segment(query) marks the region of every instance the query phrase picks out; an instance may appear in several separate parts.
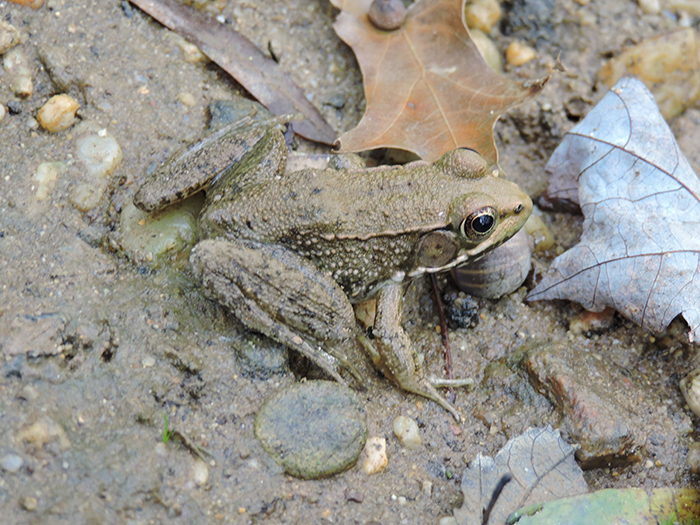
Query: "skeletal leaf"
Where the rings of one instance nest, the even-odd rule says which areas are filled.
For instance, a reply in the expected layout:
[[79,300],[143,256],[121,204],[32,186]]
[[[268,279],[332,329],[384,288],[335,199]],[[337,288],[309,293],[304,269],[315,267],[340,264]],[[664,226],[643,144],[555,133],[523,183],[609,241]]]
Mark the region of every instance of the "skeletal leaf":
[[590,311],[601,311],[608,305],[652,332],[660,332],[681,313],[690,326],[689,341],[697,341],[700,337],[700,222],[700,181],[681,152],[670,130],[658,110],[653,97],[639,80],[623,77],[589,114],[586,118],[568,133],[549,161],[548,168],[556,176],[571,176],[578,179],[581,208],[585,218],[580,242],[555,260],[543,280],[528,296],[528,300],[569,299],[578,302]]
[[533,428],[507,442],[494,458],[479,454],[470,464],[462,479],[462,491],[464,495],[464,505],[459,509],[455,509],[454,515],[458,525],[480,525],[482,521],[482,513],[489,504],[495,489],[504,475],[512,476],[511,481],[505,485],[488,519],[488,524],[504,523],[509,514],[524,505],[533,504],[587,492],[588,488],[581,469],[576,463],[574,456],[576,448],[563,441],[558,430],[553,430],[550,425],[545,428]]

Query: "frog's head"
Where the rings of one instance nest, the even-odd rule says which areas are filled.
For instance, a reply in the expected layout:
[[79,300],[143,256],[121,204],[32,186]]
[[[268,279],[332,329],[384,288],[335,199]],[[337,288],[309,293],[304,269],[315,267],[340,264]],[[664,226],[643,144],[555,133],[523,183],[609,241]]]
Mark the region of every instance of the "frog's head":
[[457,149],[446,154],[436,163],[444,170],[472,182],[472,189],[458,196],[451,202],[449,212],[451,229],[436,231],[424,236],[417,248],[417,269],[414,273],[431,273],[450,269],[483,256],[509,239],[522,228],[532,211],[532,200],[517,185],[500,177],[498,170],[491,170],[484,159],[475,151],[467,149]]

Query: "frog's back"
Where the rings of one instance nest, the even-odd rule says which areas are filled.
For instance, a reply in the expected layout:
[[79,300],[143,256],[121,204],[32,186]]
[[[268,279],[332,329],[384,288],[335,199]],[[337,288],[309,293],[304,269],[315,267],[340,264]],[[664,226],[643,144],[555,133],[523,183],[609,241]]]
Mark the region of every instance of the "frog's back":
[[422,231],[444,227],[447,223],[450,203],[455,197],[469,191],[469,180],[442,174],[428,173],[421,169],[429,166],[421,164],[416,169],[386,168],[359,171],[305,170],[227,191],[211,209],[208,219],[216,222],[218,232],[227,236],[253,238],[265,242],[282,242],[300,238],[322,237],[329,240],[368,239],[373,237],[394,236],[398,233]]

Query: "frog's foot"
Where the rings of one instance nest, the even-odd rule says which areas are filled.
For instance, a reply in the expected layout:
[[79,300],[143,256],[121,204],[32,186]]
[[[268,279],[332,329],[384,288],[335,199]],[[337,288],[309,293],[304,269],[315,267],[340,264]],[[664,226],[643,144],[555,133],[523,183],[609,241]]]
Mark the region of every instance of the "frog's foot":
[[465,386],[473,384],[473,379],[443,379],[426,377],[418,360],[412,343],[401,326],[402,301],[403,289],[399,283],[386,285],[379,293],[377,307],[377,314],[373,331],[375,341],[370,341],[365,338],[361,340],[376,366],[403,389],[417,394],[434,401],[453,415],[458,422],[463,422],[463,416],[438,392],[436,387]]
[[347,384],[336,369],[333,357],[351,373],[359,385],[363,384],[359,373],[345,355],[345,350],[355,343],[356,331],[354,313],[345,295],[336,283],[316,270],[314,266],[294,253],[281,247],[249,241],[204,240],[193,249],[190,260],[194,274],[200,279],[208,295],[227,307],[242,323],[252,330],[259,332],[307,357],[340,383]]

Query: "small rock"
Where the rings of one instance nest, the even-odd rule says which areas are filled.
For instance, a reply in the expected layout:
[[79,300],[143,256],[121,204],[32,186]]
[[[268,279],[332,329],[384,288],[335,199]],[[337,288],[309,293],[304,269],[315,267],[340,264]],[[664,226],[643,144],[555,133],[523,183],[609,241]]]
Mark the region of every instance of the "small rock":
[[16,434],[16,442],[20,444],[23,440],[38,449],[41,449],[48,443],[57,439],[61,449],[66,450],[70,448],[71,444],[63,428],[50,418],[44,417],[33,424],[24,427]]
[[689,466],[690,470],[693,474],[700,474],[700,443],[694,443],[690,445],[690,447],[687,456],[687,462]]
[[74,206],[81,211],[89,211],[97,205],[109,184],[109,176],[117,167],[122,159],[122,151],[116,139],[108,133],[106,129],[101,129],[93,123],[83,123],[75,128],[75,132],[78,136],[75,142],[75,155],[83,163],[85,170],[82,183],[76,185],[68,198]]
[[207,63],[211,61],[199,48],[182,37],[174,33],[170,33],[170,37],[179,48],[181,49],[184,61],[191,64],[202,63]]
[[6,112],[4,105],[0,104],[0,122],[4,119]]
[[205,462],[200,459],[197,459],[194,464],[192,468],[192,478],[196,485],[201,487],[207,483],[209,476],[209,471],[208,467]]
[[638,0],[639,5],[642,11],[646,14],[659,14],[661,11],[661,6],[659,0]]
[[27,511],[35,511],[38,507],[38,502],[36,498],[31,496],[28,496],[20,498],[19,502],[22,508]]
[[419,429],[417,423],[412,419],[405,416],[399,416],[393,420],[393,432],[405,448],[412,450],[421,447],[421,439]]
[[65,163],[61,162],[46,162],[39,165],[32,177],[34,184],[34,188],[35,192],[34,197],[37,201],[43,201],[50,195],[54,188],[59,175],[65,173],[67,168]]
[[474,28],[482,31],[485,33],[489,33],[493,27],[499,20],[502,14],[499,0],[476,0],[465,6],[464,19],[466,24],[470,29]]
[[364,450],[365,458],[363,462],[363,469],[366,474],[370,475],[381,471],[388,465],[388,459],[386,453],[386,441],[384,438],[373,436],[367,440]]
[[[645,439],[644,430],[635,425],[625,414],[629,413],[627,407],[619,405],[605,389],[605,385],[617,385],[623,382],[623,376],[607,370],[593,356],[562,345],[540,344],[529,350],[523,366],[533,387],[549,399],[563,418],[562,425],[569,433],[571,439],[581,445],[575,456],[583,470],[613,466],[627,465],[639,461]],[[592,382],[590,377],[597,377],[600,381]]]
[[156,359],[151,356],[147,356],[142,359],[142,365],[144,368],[151,367],[155,365],[155,360]]
[[700,99],[700,37],[693,28],[686,28],[678,31],[648,39],[626,50],[618,56],[610,60],[599,72],[597,81],[611,88],[622,76],[634,76],[641,80],[653,93],[660,111],[665,119],[669,120],[696,104]]
[[33,94],[33,72],[29,64],[20,48],[15,48],[4,54],[3,65],[9,80],[8,83],[11,91],[16,95],[22,98],[27,98]]
[[16,454],[8,454],[1,459],[0,460],[0,468],[7,472],[12,473],[17,473],[20,469],[24,463],[22,458]]
[[196,103],[195,97],[190,93],[186,92],[182,92],[177,95],[177,100],[187,107],[193,107]]
[[352,501],[358,503],[362,503],[364,499],[364,494],[360,491],[349,488],[344,490],[344,496],[347,501]]
[[282,390],[266,401],[257,413],[255,420],[255,435],[264,448],[287,473],[305,479],[327,477],[350,468],[358,459],[367,436],[367,432],[364,409],[357,395],[347,387],[331,381],[308,381]]
[[12,115],[18,115],[22,113],[23,107],[21,102],[14,100],[10,100],[7,102],[7,106],[8,112]]
[[72,126],[75,122],[75,114],[80,106],[76,100],[68,95],[64,94],[60,94],[52,97],[39,111],[37,115],[37,120],[42,127],[48,132],[53,133],[66,130]]
[[23,399],[27,401],[32,401],[36,400],[39,396],[39,394],[35,387],[27,383],[20,391],[17,396],[18,398]]
[[520,66],[536,58],[536,53],[534,49],[518,41],[513,41],[508,47],[506,51],[506,60],[510,66]]
[[20,43],[20,33],[14,26],[4,21],[0,20],[0,55],[2,55]]
[[490,68],[499,73],[503,71],[503,66],[501,54],[493,41],[481,30],[475,28],[470,31],[470,34],[472,40],[482,57]]

